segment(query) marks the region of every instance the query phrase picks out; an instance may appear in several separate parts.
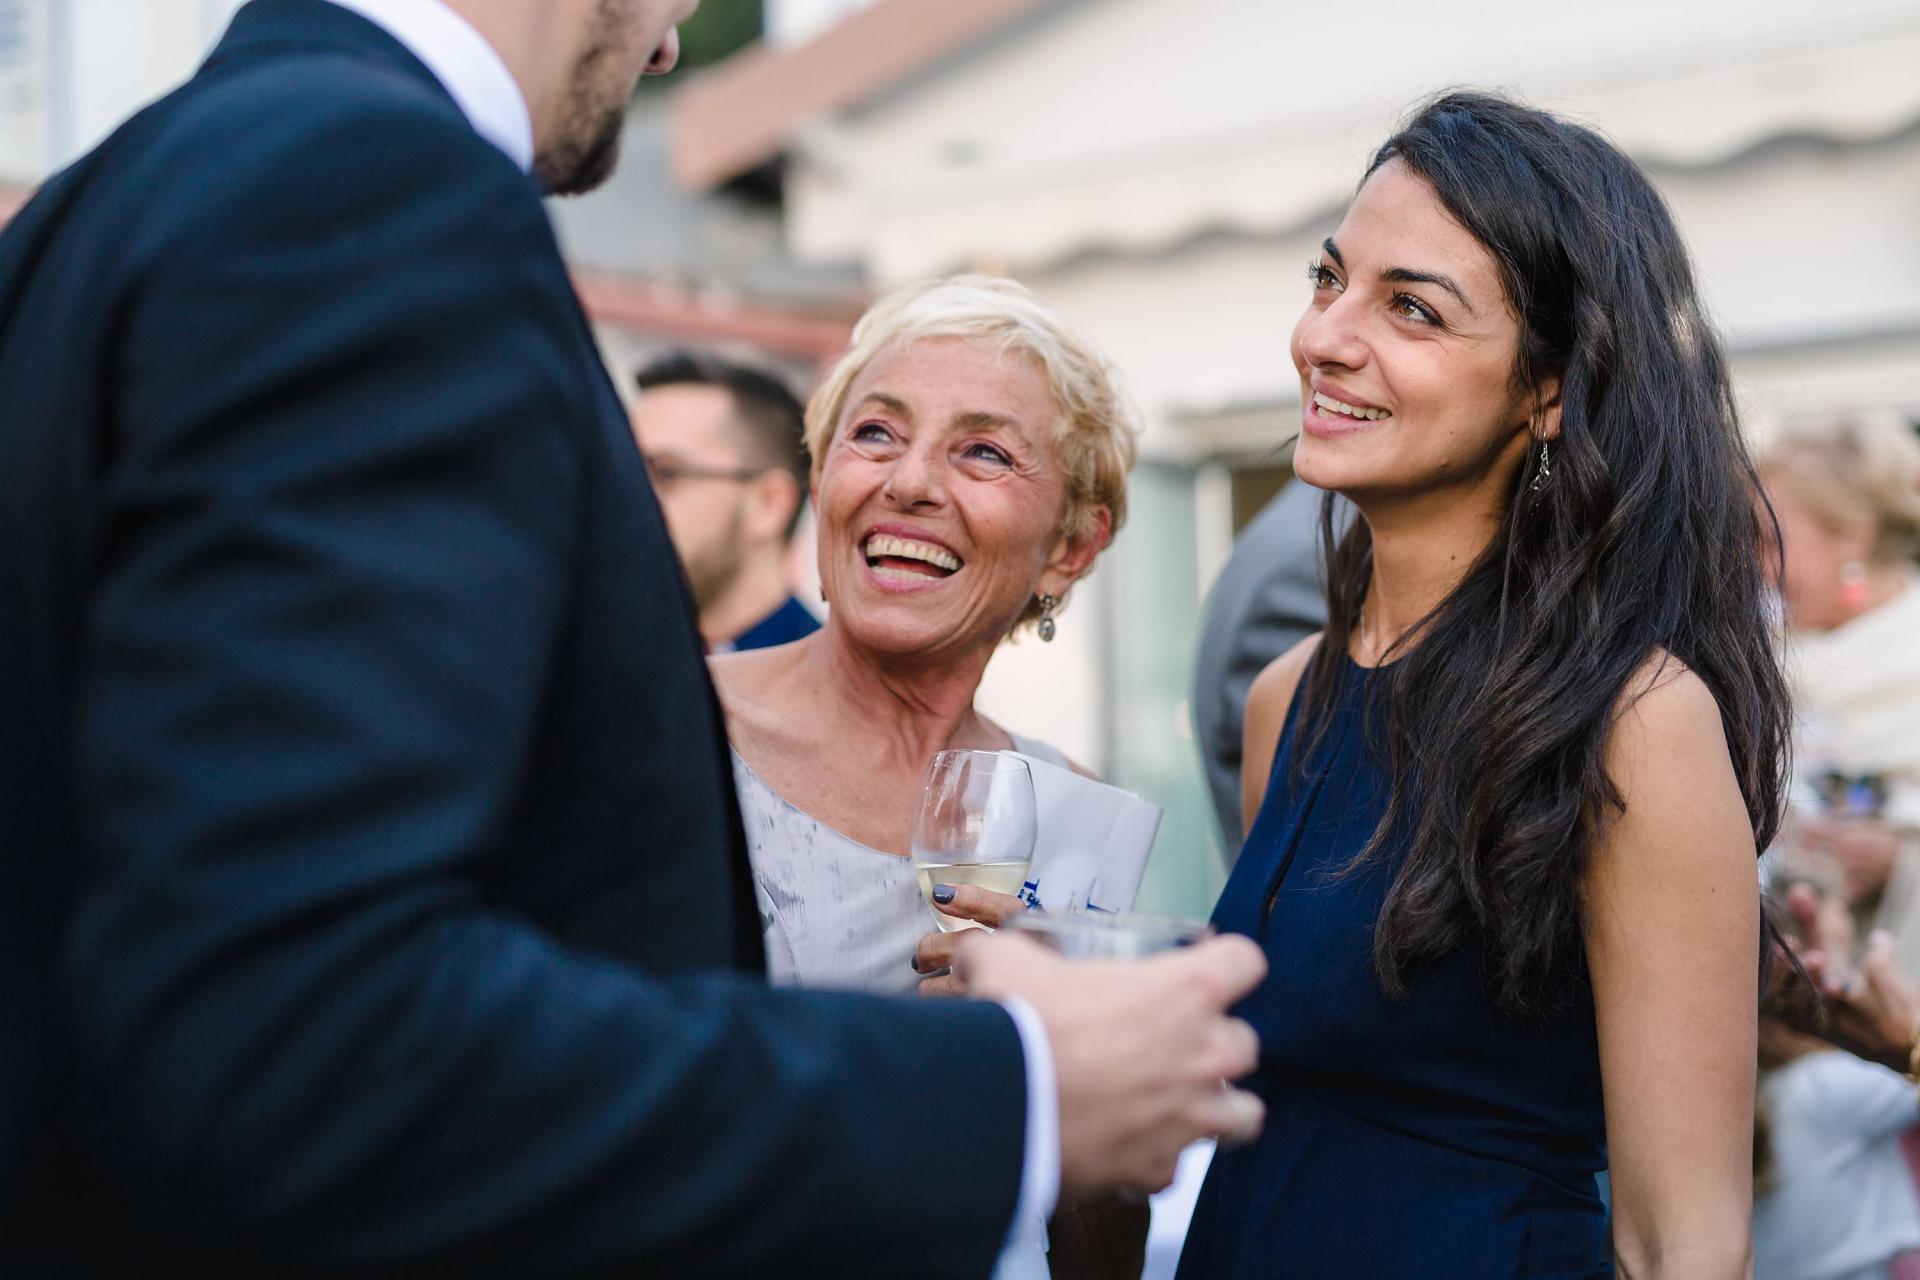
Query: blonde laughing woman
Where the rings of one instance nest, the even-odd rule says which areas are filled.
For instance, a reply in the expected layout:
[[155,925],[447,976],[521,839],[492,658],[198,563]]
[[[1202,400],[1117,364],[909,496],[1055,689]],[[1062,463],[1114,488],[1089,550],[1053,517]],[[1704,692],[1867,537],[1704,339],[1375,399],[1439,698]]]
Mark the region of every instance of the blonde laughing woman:
[[[980,277],[959,277],[905,289],[876,303],[855,328],[850,348],[816,393],[806,414],[821,583],[831,611],[821,632],[779,648],[721,656],[710,663],[726,716],[771,973],[775,981],[887,991],[941,992],[952,936],[933,932],[908,856],[924,767],[945,748],[1012,749],[1065,766],[1059,751],[992,721],[974,708],[975,693],[993,653],[1017,630],[1051,637],[1070,593],[1123,523],[1135,432],[1105,365],[1019,284]],[[1146,1215],[1131,1207],[1063,1205],[1052,1226],[1054,1275],[1138,1275]],[[1020,906],[1015,899],[965,886],[934,891],[951,914],[992,924]]]

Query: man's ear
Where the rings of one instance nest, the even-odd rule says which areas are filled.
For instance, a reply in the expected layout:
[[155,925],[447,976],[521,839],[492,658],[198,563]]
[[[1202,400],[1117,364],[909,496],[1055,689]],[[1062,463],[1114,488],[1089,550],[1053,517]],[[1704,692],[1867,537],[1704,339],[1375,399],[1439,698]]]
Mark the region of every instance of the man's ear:
[[784,542],[787,530],[799,508],[802,494],[800,485],[790,473],[777,467],[763,472],[747,482],[747,530],[749,537],[756,541],[775,540]]

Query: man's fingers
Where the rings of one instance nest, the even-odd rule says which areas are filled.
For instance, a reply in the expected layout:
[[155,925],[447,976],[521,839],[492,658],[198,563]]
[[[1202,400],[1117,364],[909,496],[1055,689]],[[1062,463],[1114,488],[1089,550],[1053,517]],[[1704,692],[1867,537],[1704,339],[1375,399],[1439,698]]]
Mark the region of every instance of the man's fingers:
[[936,910],[948,916],[977,922],[995,928],[999,927],[1009,915],[1026,909],[1018,898],[985,890],[975,886],[936,884],[933,890],[933,902]]
[[1056,955],[1029,939],[1013,933],[990,933],[980,930],[969,930],[943,936],[950,946],[951,966],[967,987],[978,988],[983,997],[998,997],[1008,990],[1021,990],[1020,978],[1031,979],[1035,974],[1063,963]]
[[1207,939],[1157,963],[1182,967],[1205,982],[1218,1007],[1223,1009],[1235,1003],[1256,988],[1266,975],[1267,965],[1263,951],[1248,938],[1236,935],[1223,935]]
[[1248,1022],[1238,1019],[1226,1019],[1219,1024],[1213,1036],[1215,1060],[1207,1074],[1226,1080],[1238,1079],[1251,1073],[1258,1064],[1260,1043],[1257,1034]]
[[1216,1137],[1222,1146],[1228,1148],[1249,1144],[1257,1138],[1264,1124],[1265,1108],[1261,1100],[1249,1092],[1231,1088],[1223,1088],[1209,1100],[1203,1136]]

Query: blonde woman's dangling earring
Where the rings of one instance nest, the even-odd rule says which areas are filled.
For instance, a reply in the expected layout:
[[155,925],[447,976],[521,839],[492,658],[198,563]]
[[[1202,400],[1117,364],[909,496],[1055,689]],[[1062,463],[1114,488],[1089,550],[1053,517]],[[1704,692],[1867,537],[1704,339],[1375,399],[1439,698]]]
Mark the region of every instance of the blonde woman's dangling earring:
[[1038,635],[1042,642],[1051,642],[1057,634],[1057,626],[1054,616],[1058,601],[1052,593],[1044,593],[1039,598],[1041,613],[1037,626]]

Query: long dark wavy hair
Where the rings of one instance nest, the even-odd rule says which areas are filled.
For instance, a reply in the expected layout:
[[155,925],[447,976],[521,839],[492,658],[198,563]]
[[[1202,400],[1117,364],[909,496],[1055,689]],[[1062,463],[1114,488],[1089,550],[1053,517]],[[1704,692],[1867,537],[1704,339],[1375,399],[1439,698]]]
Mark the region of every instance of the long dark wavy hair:
[[[1409,968],[1478,937],[1490,996],[1512,1015],[1543,1014],[1563,1003],[1565,963],[1581,963],[1581,885],[1603,829],[1624,804],[1603,763],[1608,737],[1634,676],[1661,650],[1693,670],[1715,695],[1758,849],[1768,846],[1780,822],[1790,714],[1763,577],[1763,537],[1778,545],[1739,426],[1721,346],[1703,317],[1687,252],[1663,200],[1637,166],[1594,132],[1494,95],[1454,91],[1429,102],[1376,152],[1367,174],[1396,159],[1428,182],[1446,208],[1492,255],[1521,330],[1514,382],[1530,394],[1559,379],[1560,425],[1548,477],[1540,478],[1536,449],[1517,470],[1499,532],[1456,588],[1388,652],[1388,702],[1371,729],[1381,736],[1393,781],[1386,816],[1355,866],[1383,856],[1391,833],[1404,833],[1406,851],[1375,928],[1374,961],[1388,995],[1404,995]],[[1331,494],[1321,515],[1330,621],[1304,679],[1303,728],[1309,743],[1327,726],[1372,569],[1372,541],[1366,521],[1336,522]]]

